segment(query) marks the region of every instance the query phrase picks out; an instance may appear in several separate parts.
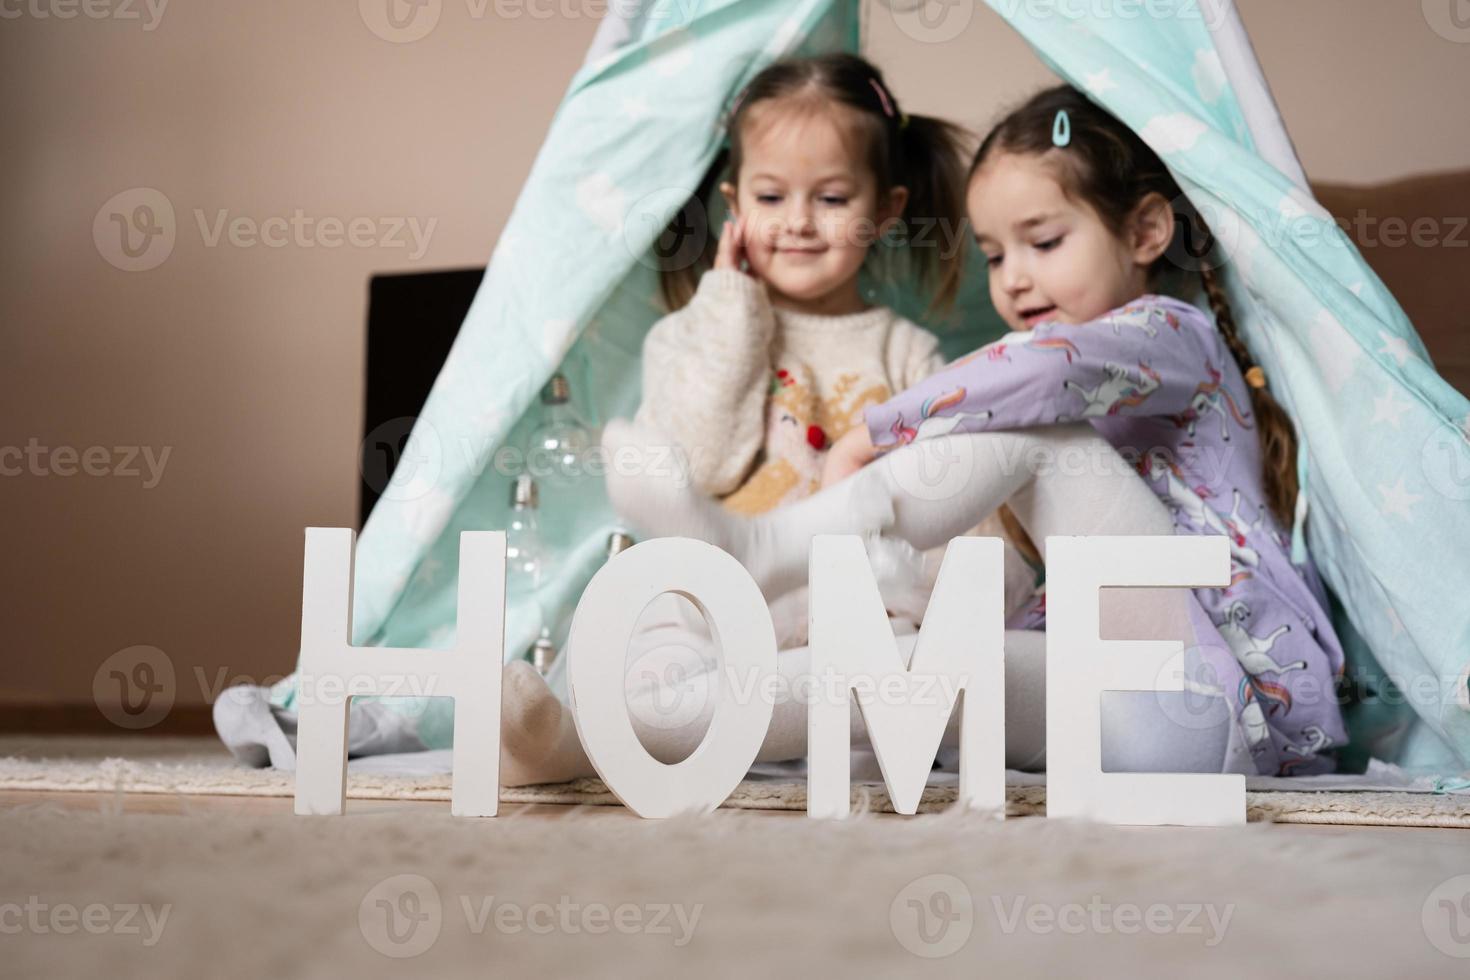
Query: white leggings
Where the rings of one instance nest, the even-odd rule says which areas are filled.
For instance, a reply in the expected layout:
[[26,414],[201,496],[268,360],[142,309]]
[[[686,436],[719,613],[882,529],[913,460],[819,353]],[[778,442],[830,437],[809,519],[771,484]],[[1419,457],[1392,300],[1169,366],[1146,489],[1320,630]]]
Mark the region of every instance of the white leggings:
[[[1030,430],[956,434],[920,441],[887,454],[845,481],[770,514],[748,519],[692,499],[700,496],[689,488],[674,492],[666,477],[608,475],[609,495],[621,516],[647,535],[695,535],[720,545],[747,564],[769,596],[799,582],[812,534],[866,531],[876,500],[888,519],[886,532],[924,550],[949,542],[1006,502],[1044,554],[1049,535],[1170,535],[1175,527],[1165,507],[1116,451],[1085,422]],[[647,607],[626,653],[629,714],[646,748],[663,762],[686,758],[702,740],[716,703],[721,676],[716,644],[698,612],[683,598],[664,594]],[[1102,701],[1103,768],[1107,771],[1221,772],[1230,722],[1227,703],[1215,698],[1205,710],[1181,707],[1185,694],[1111,692]],[[1006,758],[1008,768],[1044,769],[1045,731],[1045,657],[1043,632],[1006,632]],[[1103,590],[1101,615],[1103,638],[1175,638],[1189,643],[1188,593],[1182,590]],[[759,761],[801,758],[806,750],[806,707],[799,698],[778,700]],[[809,673],[809,651],[805,646],[783,650],[777,655],[783,690],[802,689],[797,679]],[[658,444],[659,435],[617,421],[607,426],[606,445]],[[905,660],[911,655],[915,634],[899,624],[896,641]],[[857,707],[853,708],[854,746],[867,740]],[[958,718],[952,718],[943,744],[955,745]]]

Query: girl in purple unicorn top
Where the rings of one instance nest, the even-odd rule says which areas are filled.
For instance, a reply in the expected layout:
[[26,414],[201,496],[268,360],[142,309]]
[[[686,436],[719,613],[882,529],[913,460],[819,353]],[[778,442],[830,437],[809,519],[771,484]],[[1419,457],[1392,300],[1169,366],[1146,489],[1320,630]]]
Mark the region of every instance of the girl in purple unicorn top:
[[[988,260],[991,299],[1012,332],[865,412],[866,424],[835,444],[825,466],[826,483],[836,482],[897,447],[956,434],[1028,429],[1084,420],[1134,465],[1172,516],[1176,534],[1223,534],[1231,540],[1231,586],[1194,589],[1189,614],[1194,633],[1191,691],[1208,696],[1206,712],[1164,711],[1194,739],[1223,717],[1221,771],[1267,774],[1320,773],[1334,768],[1329,750],[1347,740],[1334,689],[1345,662],[1330,622],[1325,592],[1311,562],[1292,564],[1286,538],[1296,495],[1294,431],[1239,337],[1219,277],[1207,264],[1198,276],[1214,318],[1192,304],[1154,292],[1180,271],[1180,239],[1202,224],[1162,161],[1130,129],[1068,86],[1043,91],[1003,120],[981,144],[970,170],[967,204],[976,240]],[[1033,631],[1045,627],[1044,592],[1008,621],[1010,630]],[[982,509],[996,501],[971,500]]]

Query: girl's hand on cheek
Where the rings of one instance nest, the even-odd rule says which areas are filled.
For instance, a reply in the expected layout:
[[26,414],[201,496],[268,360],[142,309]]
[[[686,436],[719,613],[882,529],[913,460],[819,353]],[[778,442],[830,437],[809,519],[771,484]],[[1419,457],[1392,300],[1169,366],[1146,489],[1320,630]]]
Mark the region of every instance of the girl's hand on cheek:
[[741,216],[733,221],[726,221],[722,227],[714,263],[715,269],[732,269],[753,275],[745,266],[748,265],[745,240],[746,228],[745,218]]

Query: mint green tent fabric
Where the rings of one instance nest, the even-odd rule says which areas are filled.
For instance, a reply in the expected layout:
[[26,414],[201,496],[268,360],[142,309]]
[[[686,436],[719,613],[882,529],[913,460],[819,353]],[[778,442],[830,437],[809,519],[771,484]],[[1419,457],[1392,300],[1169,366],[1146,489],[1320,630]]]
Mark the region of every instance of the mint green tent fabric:
[[[1226,67],[1250,54],[1224,44],[1193,4],[1163,5],[1172,15],[1139,16],[1139,3],[1055,5],[988,0],[1049,66],[1131,126],[1160,154],[1219,235],[1225,280],[1244,336],[1303,435],[1304,540],[1341,605],[1336,621],[1351,650],[1352,676],[1369,678],[1379,691],[1402,692],[1361,714],[1378,756],[1449,771],[1469,768],[1470,568],[1470,404],[1438,376],[1400,307],[1326,212],[1281,169],[1262,158],[1259,92],[1246,99]],[[743,84],[776,56],[858,47],[858,5],[836,0],[715,0],[655,6],[659,15],[629,19],[621,42],[577,73],[487,269],[486,277],[409,443],[417,465],[387,489],[363,532],[356,556],[355,644],[442,648],[452,639],[458,535],[463,530],[505,527],[511,474],[498,451],[525,444],[539,387],[559,368],[598,422],[632,413],[638,401],[641,339],[659,314],[650,249],[667,221],[691,194],[721,145],[720,121]],[[507,610],[506,655],[520,657],[546,621],[562,636],[575,598],[600,563],[607,533],[617,525],[598,480],[590,477],[570,487],[542,488],[543,529],[559,563],[538,595],[515,600]],[[972,348],[1002,330],[986,298],[977,261],[956,314],[935,327],[951,356]],[[430,745],[448,745],[452,705],[443,699],[381,699],[422,715],[422,735]],[[926,323],[912,292],[875,281],[871,295]],[[296,696],[294,676],[275,686],[272,702],[290,708]]]

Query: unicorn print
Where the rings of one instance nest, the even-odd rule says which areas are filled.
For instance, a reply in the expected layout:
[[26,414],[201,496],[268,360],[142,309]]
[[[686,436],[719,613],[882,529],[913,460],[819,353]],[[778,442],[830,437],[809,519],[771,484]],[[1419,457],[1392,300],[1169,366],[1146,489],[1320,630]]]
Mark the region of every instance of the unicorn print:
[[1125,367],[1113,362],[1107,362],[1104,367],[1107,378],[1090,390],[1069,379],[1063,382],[1064,387],[1077,393],[1084,399],[1085,405],[1080,418],[1116,415],[1122,407],[1136,407],[1161,386],[1160,376],[1144,362],[1139,363],[1140,374],[1136,381]]
[[1247,742],[1254,752],[1268,740],[1269,732],[1263,709],[1259,701],[1251,700],[1242,708],[1239,717]]
[[1270,732],[1266,718],[1280,711],[1290,712],[1293,700],[1289,690],[1279,685],[1249,676],[1241,677],[1237,694],[1241,709],[1238,717],[1246,740],[1254,754],[1263,751],[1269,740]]
[[1250,552],[1256,559],[1250,564],[1257,564],[1261,556],[1252,548],[1246,546],[1245,541],[1253,530],[1266,530],[1266,507],[1255,507],[1255,520],[1245,520],[1241,513],[1241,502],[1245,500],[1237,488],[1230,503],[1230,516],[1225,519],[1226,525],[1230,527],[1230,533],[1241,550]]
[[1177,465],[1162,452],[1157,450],[1149,453],[1139,468],[1150,482],[1165,481],[1165,503],[1178,519],[1181,514],[1197,527],[1202,526],[1229,538],[1232,557],[1243,566],[1254,568],[1259,564],[1260,556],[1258,552],[1246,544],[1244,535],[1238,534],[1211,508],[1207,506],[1201,494],[1186,484]]
[[1307,742],[1302,745],[1289,744],[1285,746],[1285,751],[1305,758],[1313,757],[1318,752],[1332,743],[1322,728],[1317,725],[1309,725],[1303,729],[1302,734],[1307,737]]
[[953,431],[967,420],[973,420],[977,423],[982,423],[990,418],[992,413],[987,410],[975,413],[957,412],[947,415],[941,415],[945,410],[963,403],[967,393],[966,387],[959,387],[925,400],[920,407],[920,418],[916,426],[909,425],[901,414],[896,417],[889,430],[894,436],[898,445],[904,445],[919,439],[927,439],[945,435]]
[[1279,638],[1290,631],[1290,625],[1282,625],[1268,635],[1260,636],[1251,634],[1245,625],[1251,616],[1251,609],[1242,601],[1233,601],[1226,609],[1224,620],[1216,625],[1223,639],[1224,638],[1244,670],[1253,677],[1269,672],[1281,674],[1294,670],[1306,669],[1306,660],[1300,660],[1280,665],[1268,655]]
[[982,423],[990,418],[992,414],[989,410],[976,413],[968,413],[960,412],[949,415],[932,417],[922,420],[918,426],[916,439],[926,439],[946,435],[957,428],[966,420],[973,420],[977,423]]
[[1073,342],[1063,337],[1044,336],[1037,338],[1035,330],[1011,332],[984,346],[951,362],[945,370],[952,369],[983,357],[987,361],[1010,361],[1009,348],[1017,348],[1063,354],[1069,365],[1081,354]]
[[1230,441],[1228,422],[1232,417],[1244,430],[1253,427],[1248,420],[1248,414],[1243,412],[1228,390],[1222,386],[1222,374],[1207,362],[1206,367],[1212,381],[1200,383],[1191,399],[1189,408],[1175,417],[1175,423],[1186,430],[1191,439],[1195,436],[1197,424],[1207,412],[1218,416],[1222,441]]
[[[1331,748],[1346,743],[1346,731],[1335,698],[1296,698],[1293,688],[1331,691],[1346,662],[1340,642],[1324,625],[1330,620],[1309,564],[1290,562],[1289,520],[1280,522],[1269,502],[1253,445],[1261,429],[1250,400],[1251,392],[1210,312],[1183,301],[1150,293],[1083,323],[1049,320],[1005,335],[929,376],[883,405],[864,409],[874,445],[910,440],[942,429],[1004,431],[1063,421],[1085,423],[1137,466],[1151,492],[1169,510],[1176,535],[1219,535],[1227,544],[1230,574],[1216,586],[1194,588],[1196,639],[1230,708],[1230,767],[1241,761],[1263,774],[1328,771],[1336,764]],[[1042,629],[1046,623],[1038,603],[1030,601],[1006,619],[1008,629]],[[936,421],[950,413],[983,411],[983,418]],[[961,387],[967,392],[964,402],[938,411],[938,404],[957,396]]]
[[983,355],[988,361],[1011,360],[1007,350],[1010,346],[1024,346],[1034,336],[1034,331],[1011,332],[952,362],[951,366],[960,365]]
[[1140,330],[1150,338],[1158,336],[1157,322],[1162,322],[1177,332],[1181,327],[1177,316],[1156,306],[1145,304],[1127,306],[1117,313],[1107,318],[1107,322],[1111,324],[1115,335],[1120,335],[1122,326],[1129,326]]

